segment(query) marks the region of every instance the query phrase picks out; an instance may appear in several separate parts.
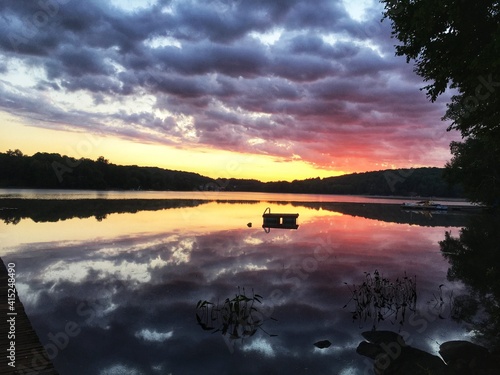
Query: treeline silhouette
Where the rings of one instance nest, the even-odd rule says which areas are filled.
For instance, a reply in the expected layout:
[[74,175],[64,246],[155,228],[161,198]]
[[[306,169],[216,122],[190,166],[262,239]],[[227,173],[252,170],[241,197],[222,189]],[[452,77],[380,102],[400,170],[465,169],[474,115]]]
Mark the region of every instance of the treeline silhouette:
[[109,163],[104,157],[100,157],[95,161],[86,158],[76,159],[55,153],[37,153],[28,157],[18,150],[13,151],[9,150],[5,153],[0,153],[0,187],[64,189],[120,190],[167,190],[188,191],[197,186],[208,184],[214,180],[195,173],[169,170],[154,167],[122,166]]
[[263,183],[257,180],[232,179],[226,182],[226,190],[243,191],[318,194],[363,195],[374,195],[389,196],[393,195],[402,196],[440,197],[459,198],[463,196],[463,189],[458,185],[451,186],[443,179],[442,174],[445,168],[417,168],[415,169],[407,169],[389,170],[350,174],[336,177],[295,180],[291,182],[283,181]]
[[24,155],[20,150],[10,150],[0,154],[0,187],[7,188],[85,189],[102,190],[175,190],[179,191],[202,190],[213,190],[290,193],[328,194],[421,196],[430,197],[462,197],[462,189],[458,186],[451,186],[442,178],[443,168],[425,168],[390,170],[350,174],[336,177],[288,181],[264,182],[254,179],[214,179],[194,173],[170,170],[153,167],[123,166],[113,164],[101,156],[96,161],[84,158],[77,159],[55,153],[37,153],[31,156]]

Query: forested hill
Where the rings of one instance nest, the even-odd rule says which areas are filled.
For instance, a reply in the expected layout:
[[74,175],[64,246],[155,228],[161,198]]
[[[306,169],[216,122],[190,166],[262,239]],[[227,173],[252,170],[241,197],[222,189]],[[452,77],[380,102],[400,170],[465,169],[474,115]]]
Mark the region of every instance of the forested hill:
[[442,197],[463,197],[463,189],[459,186],[451,186],[444,180],[442,174],[445,168],[417,168],[413,169],[401,169],[349,174],[337,177],[296,180],[289,182],[284,181],[263,183],[256,180],[228,180],[226,190],[292,193],[339,194],[362,195],[379,195],[388,196],[392,195],[403,196]]
[[9,151],[0,154],[0,187],[44,188],[49,189],[81,189],[104,190],[169,190],[188,191],[213,182],[213,179],[193,173],[169,170],[154,167],[122,166],[109,163],[103,156],[94,161],[86,158],[76,159],[53,153],[37,153],[32,156],[23,155],[19,150]]
[[0,188],[86,189],[105,190],[175,190],[179,191],[206,190],[294,193],[331,194],[386,195],[400,195],[407,196],[414,195],[430,197],[461,197],[461,189],[456,186],[450,187],[441,176],[444,169],[436,168],[402,169],[352,174],[337,177],[308,179],[289,182],[283,181],[263,183],[257,180],[239,179],[214,179],[194,173],[170,170],[153,167],[121,166],[110,163],[102,156],[95,161],[83,158],[77,159],[52,153],[37,153],[32,156],[24,155],[18,150],[0,153]]

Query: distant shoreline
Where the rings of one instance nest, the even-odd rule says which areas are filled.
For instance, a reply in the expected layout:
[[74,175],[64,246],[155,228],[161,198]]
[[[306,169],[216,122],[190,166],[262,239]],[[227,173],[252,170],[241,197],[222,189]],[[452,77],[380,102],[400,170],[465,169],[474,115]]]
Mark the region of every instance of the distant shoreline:
[[[172,209],[176,210],[187,209],[202,209],[204,205],[214,202],[218,204],[256,204],[256,215],[261,215],[259,201],[216,199],[60,199],[40,199],[0,198],[0,219],[6,224],[15,225],[25,219],[30,219],[35,222],[54,222],[76,218],[84,219],[93,217],[98,221],[105,220],[108,215],[120,213],[136,213],[142,211],[155,211]],[[476,214],[482,211],[479,207],[465,206],[457,210],[452,210],[445,214],[431,216],[409,210],[401,209],[400,203],[352,202],[288,201],[278,200],[268,200],[269,206],[279,213],[280,206],[287,205],[286,211],[288,212],[292,209],[299,214],[304,209],[325,210],[353,216],[359,216],[370,219],[396,223],[404,223],[425,226],[448,226],[461,227],[467,225],[469,214]]]
[[422,201],[427,200],[436,201],[459,202],[467,203],[473,205],[473,203],[469,202],[467,199],[463,198],[456,198],[440,197],[436,197],[414,196],[390,196],[375,195],[371,196],[365,196],[368,197],[384,199],[397,199],[415,201]]
[[257,179],[239,178],[230,174],[226,177],[212,178],[195,173],[152,167],[141,167],[134,165],[117,165],[110,163],[103,157],[93,160],[82,158],[77,160],[61,154],[39,152],[31,156],[24,155],[20,150],[10,151],[0,154],[0,188],[77,189],[139,191],[219,191],[284,193],[305,194],[367,195],[380,196],[415,196],[464,198],[462,186],[450,185],[443,176],[444,168],[428,167],[392,169],[346,174],[339,176],[310,178],[298,180],[290,176],[290,180],[281,180],[264,182]]

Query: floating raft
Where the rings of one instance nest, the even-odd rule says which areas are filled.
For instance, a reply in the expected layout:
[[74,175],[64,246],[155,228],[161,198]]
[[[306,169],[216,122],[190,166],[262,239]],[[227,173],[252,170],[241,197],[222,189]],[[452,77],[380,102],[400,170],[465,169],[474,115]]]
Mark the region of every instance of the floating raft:
[[[8,301],[8,273],[2,259],[0,257],[0,350],[2,351],[0,357],[0,375],[26,374],[53,375],[57,373],[54,367],[31,324],[22,304],[19,299],[16,291],[14,310],[16,315],[7,315],[10,311]],[[8,366],[9,360],[7,355],[11,339],[7,338],[11,327],[7,320],[13,316],[15,317],[15,339],[11,340],[15,343],[15,367]]]
[[264,212],[262,216],[263,218],[263,223],[262,227],[265,229],[275,228],[286,229],[296,229],[300,226],[296,222],[299,215],[298,213],[293,214],[291,213],[271,213],[269,206]]

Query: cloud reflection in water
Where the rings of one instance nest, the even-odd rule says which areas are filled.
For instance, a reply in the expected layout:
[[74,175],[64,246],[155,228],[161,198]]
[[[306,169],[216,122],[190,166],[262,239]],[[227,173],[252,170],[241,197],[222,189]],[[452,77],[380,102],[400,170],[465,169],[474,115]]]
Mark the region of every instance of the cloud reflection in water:
[[[288,205],[279,208],[285,212],[301,212],[298,231],[274,230],[266,234],[260,227],[246,228],[247,220],[228,203],[218,205],[219,218],[227,214],[227,205],[241,221],[241,227],[234,225],[233,217],[226,217],[227,229],[205,225],[203,231],[188,231],[183,234],[176,228],[97,239],[90,230],[86,240],[71,242],[20,244],[4,257],[4,261],[15,260],[19,265],[20,297],[43,343],[51,342],[49,334],[60,332],[68,321],[76,322],[82,331],[53,359],[61,374],[113,374],[122,369],[139,374],[171,373],[176,374],[256,374],[349,373],[355,369],[359,373],[371,367],[355,351],[362,330],[370,329],[352,322],[350,312],[342,308],[351,296],[344,283],[356,283],[363,279],[364,273],[378,269],[387,278],[395,278],[406,273],[416,276],[419,296],[430,295],[442,282],[460,289],[446,281],[447,262],[440,255],[437,241],[443,238],[444,228],[414,226],[381,221]],[[238,285],[261,295],[267,309],[278,321],[273,323],[272,330],[277,338],[258,333],[234,347],[219,335],[203,332],[195,322],[196,301],[222,299],[236,294]],[[422,349],[432,350],[430,342],[462,336],[461,328],[450,321],[432,321],[424,329],[422,324],[404,325]],[[333,344],[328,350],[318,350],[312,344],[321,339],[329,339]],[[156,221],[171,214],[168,210],[157,213]],[[196,209],[209,209],[212,214],[217,211],[209,204]],[[420,300],[420,309],[426,309],[425,297]],[[130,220],[141,220],[140,212]],[[152,226],[159,228],[159,223],[155,221]],[[260,210],[254,203],[251,209]]]

